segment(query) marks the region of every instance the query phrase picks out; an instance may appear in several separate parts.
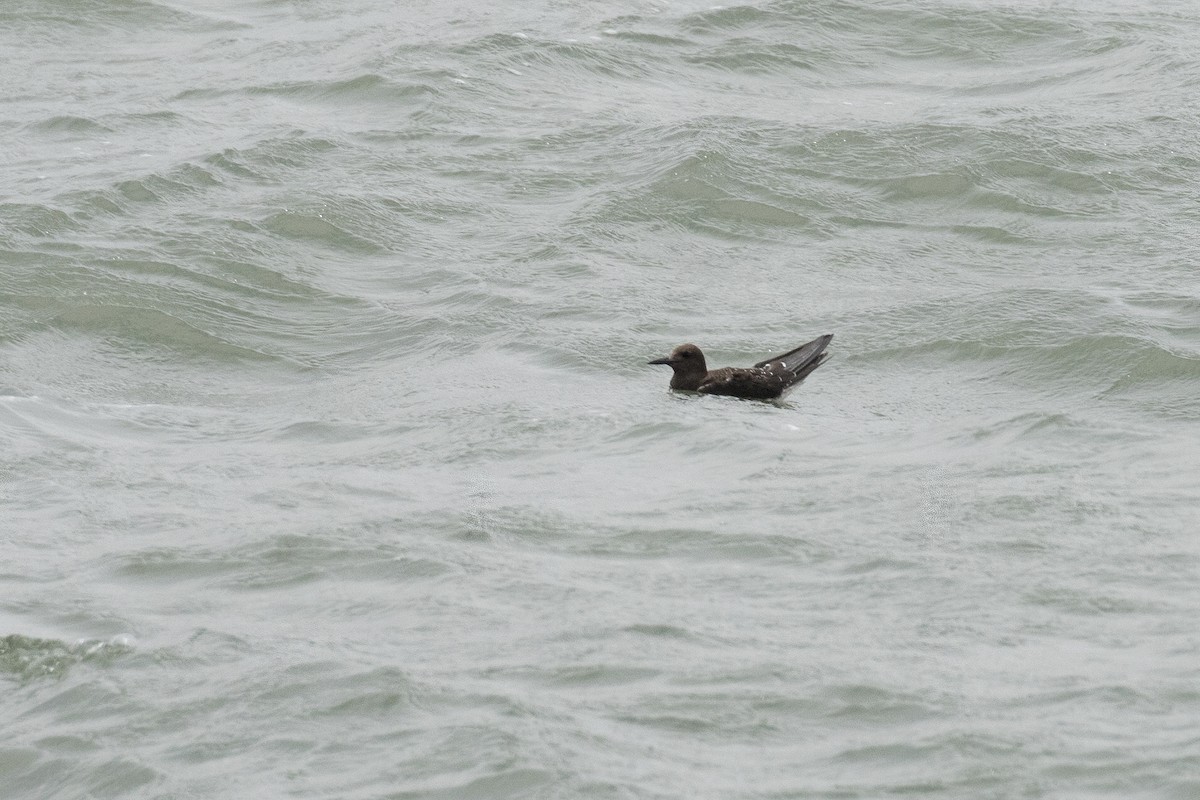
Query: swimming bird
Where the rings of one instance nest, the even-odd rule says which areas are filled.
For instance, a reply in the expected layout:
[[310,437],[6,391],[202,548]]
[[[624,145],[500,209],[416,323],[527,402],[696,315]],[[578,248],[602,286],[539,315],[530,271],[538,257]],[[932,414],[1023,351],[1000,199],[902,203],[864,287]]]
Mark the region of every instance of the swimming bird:
[[670,382],[671,389],[751,399],[774,399],[782,397],[824,362],[828,356],[824,351],[832,339],[832,334],[826,334],[784,354],[766,359],[749,368],[727,367],[709,371],[701,351],[695,344],[683,344],[673,350],[669,356],[649,361],[649,365],[670,365],[674,373]]

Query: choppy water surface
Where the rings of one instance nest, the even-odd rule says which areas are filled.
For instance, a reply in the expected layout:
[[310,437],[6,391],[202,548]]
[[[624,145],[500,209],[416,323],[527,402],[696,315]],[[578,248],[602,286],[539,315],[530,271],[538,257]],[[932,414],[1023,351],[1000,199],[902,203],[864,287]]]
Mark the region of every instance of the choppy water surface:
[[[765,2],[717,7],[701,3],[469,3],[33,0],[0,9],[5,85],[0,124],[0,784],[6,797],[615,798],[1195,798],[1200,796],[1200,555],[1196,479],[1200,469],[1200,297],[1196,280],[1200,14],[1191,3]],[[668,394],[666,369],[643,364],[685,340],[702,345],[715,365],[747,363],[832,331],[834,357],[783,405]]]

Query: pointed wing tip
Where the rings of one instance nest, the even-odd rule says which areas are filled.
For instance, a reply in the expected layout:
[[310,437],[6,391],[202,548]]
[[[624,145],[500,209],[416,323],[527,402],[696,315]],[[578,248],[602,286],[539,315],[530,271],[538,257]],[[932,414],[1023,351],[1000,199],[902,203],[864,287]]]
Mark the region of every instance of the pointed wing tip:
[[764,360],[754,365],[759,368],[764,367],[774,362],[778,362],[787,370],[803,369],[804,365],[819,357],[833,339],[833,333],[826,333],[788,352]]

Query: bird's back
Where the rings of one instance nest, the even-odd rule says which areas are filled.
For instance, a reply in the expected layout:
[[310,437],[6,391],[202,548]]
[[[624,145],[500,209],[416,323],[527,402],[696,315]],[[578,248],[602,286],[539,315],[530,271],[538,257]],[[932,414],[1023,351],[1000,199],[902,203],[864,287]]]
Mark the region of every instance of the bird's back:
[[752,399],[771,399],[779,397],[791,384],[791,373],[784,371],[774,371],[762,368],[741,368],[727,367],[710,371],[697,389],[699,393],[730,396]]
[[750,368],[738,368],[728,367],[709,371],[696,390],[702,393],[739,397],[751,399],[774,399],[782,396],[823,363],[828,355],[824,351],[832,339],[832,335],[827,334],[782,355],[767,359]]

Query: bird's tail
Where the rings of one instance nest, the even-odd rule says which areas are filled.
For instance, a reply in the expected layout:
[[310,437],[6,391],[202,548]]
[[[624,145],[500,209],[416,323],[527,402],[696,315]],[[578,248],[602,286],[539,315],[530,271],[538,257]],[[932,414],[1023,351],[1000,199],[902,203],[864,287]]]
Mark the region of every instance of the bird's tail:
[[829,353],[821,353],[807,364],[794,372],[795,377],[791,382],[791,386],[803,380],[812,372],[824,363],[829,357]]
[[793,350],[779,356],[769,358],[755,365],[760,368],[772,364],[779,363],[788,371],[797,374],[799,380],[808,374],[823,362],[826,356],[824,352],[833,338],[833,334],[825,334]]

